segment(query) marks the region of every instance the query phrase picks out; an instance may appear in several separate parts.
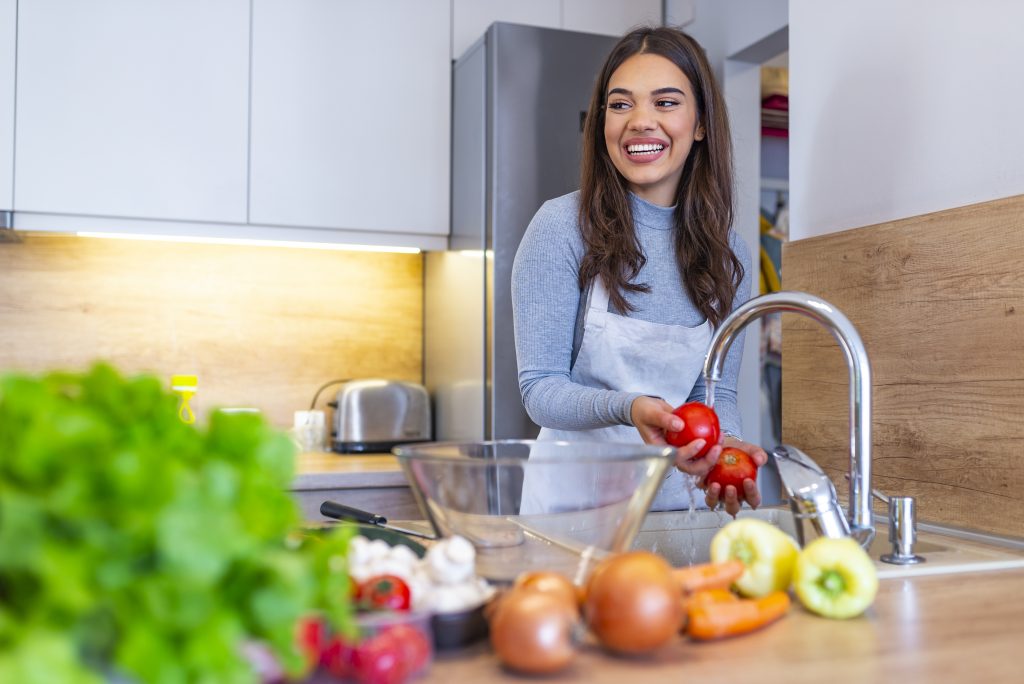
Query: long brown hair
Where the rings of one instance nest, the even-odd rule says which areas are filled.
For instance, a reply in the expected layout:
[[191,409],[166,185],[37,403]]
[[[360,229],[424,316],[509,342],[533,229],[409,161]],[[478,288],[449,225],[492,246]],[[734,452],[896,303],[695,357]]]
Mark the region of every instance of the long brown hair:
[[694,142],[683,169],[675,204],[675,252],[684,283],[695,306],[716,327],[730,313],[744,268],[729,246],[729,231],[733,220],[732,189],[732,148],[727,114],[723,98],[702,48],[693,38],[675,29],[664,27],[635,29],[623,37],[611,51],[598,77],[585,121],[579,218],[585,250],[578,276],[582,290],[596,277],[602,278],[608,290],[612,306],[621,314],[632,309],[624,296],[624,291],[649,292],[649,285],[631,282],[646,262],[636,236],[627,185],[610,158],[604,138],[605,98],[609,80],[622,63],[636,54],[649,53],[667,58],[684,73],[694,88],[698,111],[698,123],[705,131],[704,139]]

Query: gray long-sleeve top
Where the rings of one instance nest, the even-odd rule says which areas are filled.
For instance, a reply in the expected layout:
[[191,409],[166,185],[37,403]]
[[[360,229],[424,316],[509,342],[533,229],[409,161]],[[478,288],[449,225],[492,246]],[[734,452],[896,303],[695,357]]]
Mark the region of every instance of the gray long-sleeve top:
[[[525,407],[532,420],[543,427],[565,430],[583,430],[620,424],[631,425],[630,407],[638,393],[593,388],[570,381],[574,341],[581,334],[584,318],[586,293],[579,290],[578,271],[584,252],[577,214],[579,191],[546,202],[533,218],[517,251],[512,272],[512,294],[519,383]],[[706,320],[689,298],[676,262],[673,238],[673,209],[654,205],[630,194],[638,240],[647,261],[634,281],[650,285],[649,293],[625,292],[625,297],[635,309],[626,315],[654,323],[695,327]],[[743,333],[732,344],[723,369],[723,377],[715,391],[715,408],[724,432],[738,436],[742,435],[736,400],[736,387],[743,345]],[[751,290],[751,258],[747,245],[732,231],[729,242],[745,270],[733,308],[748,300]],[[703,401],[706,395],[703,377],[698,378],[686,401]]]

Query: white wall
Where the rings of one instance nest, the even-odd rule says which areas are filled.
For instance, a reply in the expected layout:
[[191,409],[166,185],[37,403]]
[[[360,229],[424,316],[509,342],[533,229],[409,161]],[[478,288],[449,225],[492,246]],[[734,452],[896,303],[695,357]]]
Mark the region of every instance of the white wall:
[[788,24],[787,0],[665,0],[666,24],[680,26],[698,40],[705,49],[712,64],[719,76],[725,60]]
[[17,10],[17,0],[0,0],[0,211],[13,209],[13,186],[15,83],[16,38],[15,33]]
[[895,3],[890,0],[859,0],[855,3],[790,0],[790,127],[791,239],[798,239],[1024,193],[1024,57],[1024,4],[1015,0],[917,0]]
[[[735,229],[746,240],[754,257],[752,277],[756,287],[758,273],[760,181],[760,63],[775,54],[756,55],[757,50],[750,50],[787,26],[787,0],[667,0],[666,5],[666,24],[680,26],[701,43],[722,85],[730,115],[734,150],[735,178]],[[748,326],[738,386],[738,404],[746,440],[771,448],[770,435],[761,436],[761,391],[760,322]]]

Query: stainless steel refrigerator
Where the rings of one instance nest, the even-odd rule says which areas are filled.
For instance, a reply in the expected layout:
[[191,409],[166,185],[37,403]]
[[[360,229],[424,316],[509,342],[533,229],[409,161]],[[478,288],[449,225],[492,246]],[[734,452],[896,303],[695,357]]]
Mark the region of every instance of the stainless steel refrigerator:
[[453,95],[451,233],[448,251],[427,253],[425,262],[424,337],[424,379],[434,401],[435,440],[513,439],[535,437],[539,428],[525,414],[518,385],[510,291],[511,268],[517,247],[532,216],[543,202],[578,188],[582,124],[598,70],[616,39],[606,36],[498,22],[453,65]]

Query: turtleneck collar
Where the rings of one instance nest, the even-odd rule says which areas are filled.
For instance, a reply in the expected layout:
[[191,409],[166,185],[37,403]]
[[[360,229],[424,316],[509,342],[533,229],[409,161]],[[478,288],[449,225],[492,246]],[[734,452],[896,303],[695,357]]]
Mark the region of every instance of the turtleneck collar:
[[671,230],[674,226],[674,218],[675,206],[665,207],[654,204],[645,200],[630,191],[629,195],[634,221],[638,224],[650,228],[660,230]]

